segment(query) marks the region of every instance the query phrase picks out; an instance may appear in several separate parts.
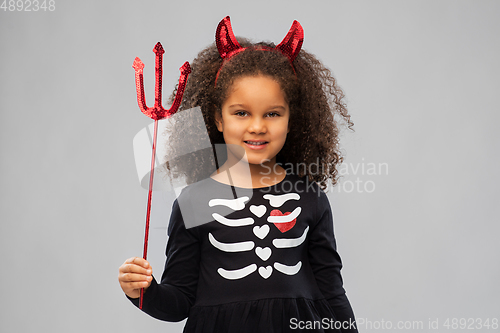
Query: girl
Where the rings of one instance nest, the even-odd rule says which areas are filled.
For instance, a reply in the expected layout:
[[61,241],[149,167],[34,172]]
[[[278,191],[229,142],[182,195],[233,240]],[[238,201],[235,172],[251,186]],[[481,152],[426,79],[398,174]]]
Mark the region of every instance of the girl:
[[[168,231],[167,260],[160,284],[154,279],[150,264],[141,258],[130,258],[119,268],[119,282],[127,297],[138,307],[141,288],[145,288],[143,311],[160,320],[179,321],[188,318],[183,332],[357,332],[354,315],[344,290],[340,271],[343,264],[336,250],[331,209],[324,191],[329,180],[335,186],[337,179],[337,167],[343,161],[338,145],[340,120],[349,127],[353,126],[343,100],[344,95],[329,71],[311,54],[301,49],[303,37],[302,27],[295,21],[285,39],[278,45],[263,42],[254,44],[245,39],[234,37],[228,16],[219,23],[216,35],[216,43],[202,51],[192,63],[192,70],[183,99],[182,109],[200,106],[212,145],[225,144],[224,155],[198,152],[166,165],[172,175],[184,177],[191,185],[185,188],[173,205]],[[174,125],[169,148],[173,153],[180,142],[196,139],[206,129],[194,129],[187,135]],[[214,165],[210,173],[200,166]]]

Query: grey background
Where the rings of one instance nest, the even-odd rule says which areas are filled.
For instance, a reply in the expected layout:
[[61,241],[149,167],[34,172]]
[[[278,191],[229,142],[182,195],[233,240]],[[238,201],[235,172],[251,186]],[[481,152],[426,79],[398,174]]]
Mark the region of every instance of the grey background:
[[[147,104],[154,103],[154,44],[160,40],[164,46],[164,95],[168,95],[178,79],[180,66],[213,41],[216,24],[226,15],[230,15],[235,33],[256,40],[281,41],[295,18],[305,29],[304,48],[316,54],[331,69],[345,91],[356,132],[344,131],[342,144],[350,172],[343,177],[339,187],[330,191],[339,251],[345,264],[343,271],[345,286],[357,317],[374,322],[424,321],[425,329],[404,331],[447,331],[442,325],[447,318],[500,318],[498,191],[498,92],[500,88],[499,1],[155,1],[56,1],[55,12],[0,12],[0,83],[1,219],[0,332],[181,332],[184,323],[162,323],[138,311],[123,295],[117,281],[118,268],[127,257],[141,256],[147,192],[139,186],[132,151],[132,137],[151,121],[137,107],[132,62],[137,55],[144,61]],[[150,255],[156,276],[162,275],[165,230],[173,195],[159,192],[155,199]],[[360,171],[371,163],[385,163],[388,171],[373,175]],[[355,181],[370,186],[371,193],[349,190]],[[427,330],[428,320],[440,320],[438,330]],[[383,331],[361,326],[361,331]]]

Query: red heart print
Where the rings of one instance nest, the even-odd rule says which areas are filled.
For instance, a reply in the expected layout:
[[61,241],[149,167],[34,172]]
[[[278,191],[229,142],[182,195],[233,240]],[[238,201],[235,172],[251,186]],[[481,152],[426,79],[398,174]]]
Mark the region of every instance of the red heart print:
[[[289,230],[294,226],[296,222],[296,218],[295,217],[292,221],[284,223],[272,223],[283,233]],[[291,212],[287,212],[283,214],[280,210],[276,209],[275,209],[270,212],[270,216],[282,216],[291,214]]]

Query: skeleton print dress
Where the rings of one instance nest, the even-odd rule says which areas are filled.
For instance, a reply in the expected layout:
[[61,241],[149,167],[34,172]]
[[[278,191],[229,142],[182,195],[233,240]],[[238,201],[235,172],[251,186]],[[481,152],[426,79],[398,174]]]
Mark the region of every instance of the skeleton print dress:
[[[288,173],[284,180],[277,184],[266,188],[246,189],[226,185],[209,178],[185,188],[173,205],[168,231],[169,236],[166,252],[167,259],[160,284],[154,279],[144,295],[143,311],[160,320],[179,321],[188,318],[183,332],[301,332],[358,332],[354,326],[354,315],[344,290],[340,272],[342,265],[337,251],[333,230],[333,219],[329,202],[325,194],[316,184]],[[130,300],[138,307],[139,298]],[[345,329],[337,329],[343,323]]]

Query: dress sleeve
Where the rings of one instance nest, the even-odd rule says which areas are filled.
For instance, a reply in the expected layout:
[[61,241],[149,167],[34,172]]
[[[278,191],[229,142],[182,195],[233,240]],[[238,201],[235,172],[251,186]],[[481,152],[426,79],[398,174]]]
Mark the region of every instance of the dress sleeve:
[[[186,229],[184,223],[177,199],[173,205],[168,230],[169,239],[167,243],[165,268],[159,284],[154,278],[150,286],[144,294],[143,306],[142,310],[153,317],[161,320],[175,322],[180,321],[188,317],[189,311],[195,300],[198,281],[199,271],[200,246],[199,239],[196,234],[196,228]],[[138,308],[139,305],[139,298],[132,299],[127,296]]]
[[340,273],[342,265],[341,259],[336,249],[336,244],[333,227],[333,218],[330,205],[326,194],[318,188],[320,192],[317,205],[317,222],[310,233],[309,246],[309,259],[319,288],[329,303],[337,321],[341,322],[343,326],[342,332],[358,333],[355,323],[355,317],[349,301],[343,287],[343,281]]

